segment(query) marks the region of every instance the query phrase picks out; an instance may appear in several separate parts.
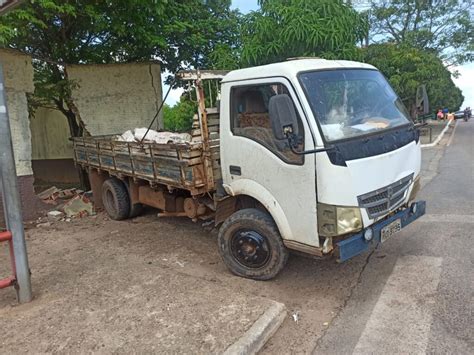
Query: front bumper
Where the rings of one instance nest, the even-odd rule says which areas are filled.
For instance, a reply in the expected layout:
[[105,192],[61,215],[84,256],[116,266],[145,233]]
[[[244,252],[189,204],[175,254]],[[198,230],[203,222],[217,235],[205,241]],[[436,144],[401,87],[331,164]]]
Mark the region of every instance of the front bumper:
[[[386,226],[397,219],[401,219],[401,227],[403,228],[425,214],[426,206],[426,201],[419,201],[413,203],[410,208],[406,208],[389,217],[378,222],[369,227],[373,232],[373,238],[369,242],[365,240],[364,235],[365,229],[358,233],[346,239],[336,243],[335,253],[336,253],[338,262],[343,262],[353,257],[362,253],[367,250],[373,245],[379,245],[381,238],[381,230]],[[412,208],[413,204],[416,204],[416,212],[412,213]]]

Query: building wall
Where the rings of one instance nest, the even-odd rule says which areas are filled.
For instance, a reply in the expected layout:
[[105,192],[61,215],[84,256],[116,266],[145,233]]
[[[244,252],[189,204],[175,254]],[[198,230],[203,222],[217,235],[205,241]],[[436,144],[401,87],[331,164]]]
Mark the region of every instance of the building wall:
[[[16,169],[23,211],[23,217],[26,219],[33,219],[41,208],[41,204],[37,198],[34,191],[33,184],[34,179],[31,162],[31,136],[27,100],[27,93],[31,93],[34,91],[33,78],[33,69],[30,57],[26,55],[10,50],[0,49],[0,61],[2,64],[5,80],[5,89],[12,136],[12,140],[14,152]],[[3,216],[3,207],[0,203],[0,224],[2,224]]]
[[5,85],[12,137],[17,172],[17,176],[25,176],[32,175],[31,158],[31,133],[29,123],[29,118],[27,100],[26,94],[34,92],[33,77],[33,69],[30,57],[13,51],[1,49],[0,52],[0,61],[3,67],[5,80]]
[[69,128],[66,117],[58,110],[40,107],[41,108],[36,109],[34,116],[30,118],[32,150],[32,160],[57,159],[73,159],[73,152],[72,143],[69,138],[70,134]]
[[[93,65],[75,65],[67,67],[68,77],[77,85],[73,90],[73,98],[88,131],[92,135],[117,134],[122,133],[127,130],[139,127],[148,127],[156,112],[162,100],[161,75],[160,65],[155,63],[129,63],[125,64]],[[154,129],[163,127],[162,113],[155,124]]]
[[[155,114],[162,97],[160,65],[153,63],[132,63],[130,64],[91,65],[71,65],[67,67],[67,72],[70,79],[74,84],[72,92],[73,100],[88,131],[91,135],[98,135],[120,133],[132,128],[148,126]],[[79,174],[73,163],[73,151],[69,128],[66,118],[60,111],[46,108],[38,108],[31,119],[33,168],[36,185],[44,185],[53,184],[59,186],[79,183]],[[156,128],[162,121],[160,114]]]
[[32,164],[36,186],[47,187],[53,185],[60,187],[79,185],[79,174],[73,160],[73,146],[71,141],[69,128],[66,117],[59,111],[54,109],[39,107],[35,112],[34,116],[30,117],[30,123],[32,138]]

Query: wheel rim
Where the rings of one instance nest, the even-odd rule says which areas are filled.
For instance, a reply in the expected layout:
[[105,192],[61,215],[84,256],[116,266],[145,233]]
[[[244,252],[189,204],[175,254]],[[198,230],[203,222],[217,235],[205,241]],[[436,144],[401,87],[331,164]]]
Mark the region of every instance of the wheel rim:
[[270,258],[271,254],[267,239],[262,235],[255,231],[251,230],[239,230],[233,234],[231,241],[231,251],[234,258],[242,265],[249,268],[259,268],[265,265]]

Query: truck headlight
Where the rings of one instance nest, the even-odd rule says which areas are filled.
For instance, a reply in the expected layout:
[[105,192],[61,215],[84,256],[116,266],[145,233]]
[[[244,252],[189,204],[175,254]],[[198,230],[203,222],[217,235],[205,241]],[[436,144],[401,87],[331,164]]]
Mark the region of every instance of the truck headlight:
[[362,228],[362,221],[360,209],[356,207],[343,207],[319,203],[317,204],[318,224],[318,229],[319,235],[327,237],[340,235],[361,230]]

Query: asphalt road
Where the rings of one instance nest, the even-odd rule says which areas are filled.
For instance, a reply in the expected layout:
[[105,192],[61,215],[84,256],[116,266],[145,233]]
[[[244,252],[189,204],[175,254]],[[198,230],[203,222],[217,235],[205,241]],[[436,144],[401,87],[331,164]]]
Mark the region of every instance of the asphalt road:
[[372,253],[367,255],[366,265],[361,271],[358,284],[354,289],[346,304],[319,340],[314,350],[315,354],[366,354],[370,353],[453,354],[474,354],[474,148],[474,119],[468,122],[458,121],[453,138],[440,157],[437,172],[421,191],[419,198],[427,201],[427,215],[393,237]]

